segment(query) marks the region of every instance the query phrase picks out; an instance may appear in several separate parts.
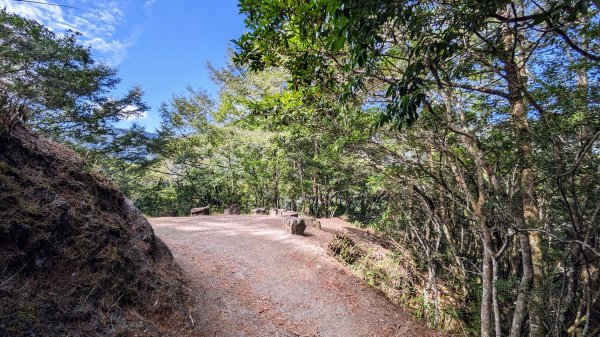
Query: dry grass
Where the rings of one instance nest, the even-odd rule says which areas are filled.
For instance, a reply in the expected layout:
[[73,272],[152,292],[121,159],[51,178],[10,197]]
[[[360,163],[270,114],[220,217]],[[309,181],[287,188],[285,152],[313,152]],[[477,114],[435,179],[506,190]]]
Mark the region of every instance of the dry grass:
[[82,172],[83,161],[72,151],[18,127],[11,136],[0,130],[0,299],[0,336],[86,336],[105,335],[128,336],[141,335],[148,336],[181,335],[179,330],[187,326],[186,296],[183,276],[164,243],[155,236],[148,222],[108,181],[92,173]]

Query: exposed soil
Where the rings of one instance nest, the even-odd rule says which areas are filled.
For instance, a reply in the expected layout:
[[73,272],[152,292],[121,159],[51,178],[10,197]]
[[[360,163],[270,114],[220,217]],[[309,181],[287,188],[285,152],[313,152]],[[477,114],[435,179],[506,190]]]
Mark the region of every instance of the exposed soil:
[[104,178],[82,169],[86,163],[72,151],[18,126],[10,136],[0,125],[0,336],[181,336],[180,330],[187,331],[188,318],[184,277],[165,244],[155,236],[149,223],[129,201]]
[[326,247],[333,234],[350,225],[339,221],[323,221],[323,230],[308,227],[304,236],[287,234],[282,228],[281,218],[265,216],[233,216],[221,215],[180,218],[156,218],[150,219],[156,233],[170,248],[177,262],[189,276],[195,303],[190,310],[196,334],[206,336],[435,336],[444,334],[430,330],[408,313],[390,303],[383,295],[354,276],[337,261],[326,254]]

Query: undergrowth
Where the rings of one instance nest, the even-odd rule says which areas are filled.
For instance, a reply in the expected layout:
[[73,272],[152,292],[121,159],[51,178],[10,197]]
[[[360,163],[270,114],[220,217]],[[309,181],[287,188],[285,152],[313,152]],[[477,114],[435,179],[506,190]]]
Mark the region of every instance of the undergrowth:
[[347,264],[351,265],[358,261],[362,256],[366,253],[357,246],[349,237],[340,234],[336,234],[329,243],[328,248],[331,253],[337,258],[343,262]]
[[426,305],[424,290],[427,286],[427,275],[422,270],[414,257],[408,251],[394,250],[389,250],[385,255],[381,256],[363,248],[349,237],[341,234],[335,234],[328,244],[328,250],[330,254],[349,267],[352,273],[373,287],[379,290],[394,303],[408,309],[418,318],[426,322],[431,326],[462,335],[468,335],[465,324],[460,320],[459,314],[461,310],[460,303],[451,294],[452,290],[446,288],[440,281],[437,286],[443,295],[440,299],[440,319],[437,324],[432,321],[431,307]]

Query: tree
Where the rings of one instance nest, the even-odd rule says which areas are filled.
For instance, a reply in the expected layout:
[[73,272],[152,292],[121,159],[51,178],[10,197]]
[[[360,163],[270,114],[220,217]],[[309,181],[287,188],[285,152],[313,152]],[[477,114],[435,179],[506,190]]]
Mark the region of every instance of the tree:
[[17,123],[27,124],[51,136],[65,140],[69,139],[89,142],[100,136],[104,136],[112,133],[112,124],[120,120],[147,110],[147,106],[142,102],[142,90],[136,87],[129,91],[124,97],[117,99],[111,97],[110,92],[119,82],[115,69],[95,62],[89,49],[77,44],[77,34],[70,32],[63,36],[56,34],[35,21],[26,19],[0,9],[0,103],[2,122],[9,130]]
[[[516,232],[521,258],[520,284],[510,332],[512,336],[522,335],[526,317],[530,336],[542,336],[545,332],[543,307],[547,305],[542,231],[549,227],[542,215],[536,182],[534,150],[541,139],[532,130],[539,114],[543,120],[549,113],[529,89],[533,83],[530,77],[554,49],[574,54],[575,63],[598,63],[598,31],[599,11],[586,1],[537,2],[533,1],[458,1],[451,4],[441,1],[314,1],[299,3],[245,0],[240,3],[241,11],[247,15],[246,25],[250,30],[237,40],[236,61],[257,71],[272,66],[283,66],[291,73],[290,86],[301,91],[311,87],[337,94],[342,104],[363,95],[363,105],[375,104],[381,108],[381,124],[389,123],[398,128],[414,124],[419,115],[431,118],[423,127],[438,126],[436,133],[452,133],[460,142],[456,145],[469,155],[456,164],[473,163],[474,176],[454,165],[450,165],[456,185],[460,187],[472,222],[478,225],[482,247],[480,332],[485,336],[502,333],[494,279],[498,273],[498,260],[504,252],[510,236]],[[500,170],[488,149],[495,144],[486,128],[491,128],[505,137],[508,132],[513,138],[502,164],[513,168],[516,176]],[[497,207],[511,212],[511,221],[495,221],[490,210]],[[593,131],[578,147],[577,153],[590,153],[587,144],[597,138]],[[482,113],[478,101],[496,105],[497,109],[488,117]],[[436,149],[460,159],[445,145],[422,154],[434,158]],[[510,119],[508,124],[500,122],[506,118]],[[444,179],[437,182],[445,187]]]

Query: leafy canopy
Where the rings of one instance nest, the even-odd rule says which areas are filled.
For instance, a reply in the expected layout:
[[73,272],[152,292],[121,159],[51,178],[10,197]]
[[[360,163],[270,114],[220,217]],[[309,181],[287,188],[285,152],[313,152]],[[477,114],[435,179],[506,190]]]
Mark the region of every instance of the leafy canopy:
[[116,74],[116,70],[108,66],[94,61],[89,49],[77,43],[77,33],[70,32],[63,36],[55,33],[37,22],[0,10],[0,101],[4,123],[26,122],[36,128],[56,137],[70,137],[92,141],[94,136],[110,133],[111,124],[121,119],[144,111],[148,108],[142,101],[142,92],[140,88],[134,88],[121,99],[110,98],[109,93],[120,81]]
[[[520,34],[538,34],[544,37],[558,37],[578,53],[591,60],[598,61],[600,56],[589,51],[598,48],[592,45],[587,50],[577,45],[568,35],[579,19],[593,16],[590,1],[576,0],[537,2],[525,6],[523,13],[502,14],[510,7],[506,1],[488,0],[482,1],[464,0],[448,2],[444,1],[318,0],[300,2],[276,0],[241,0],[240,11],[245,14],[248,31],[235,41],[237,49],[234,61],[255,71],[274,66],[281,66],[290,71],[292,88],[315,87],[337,93],[342,102],[365,92],[378,96],[385,107],[381,122],[400,127],[414,122],[421,107],[427,99],[438,71],[445,65],[460,62],[461,66],[452,76],[456,79],[462,79],[481,72],[481,66],[495,68],[495,61],[512,57],[503,53],[507,48],[503,44],[504,29],[509,26]],[[486,59],[477,67],[473,65],[473,55]]]

